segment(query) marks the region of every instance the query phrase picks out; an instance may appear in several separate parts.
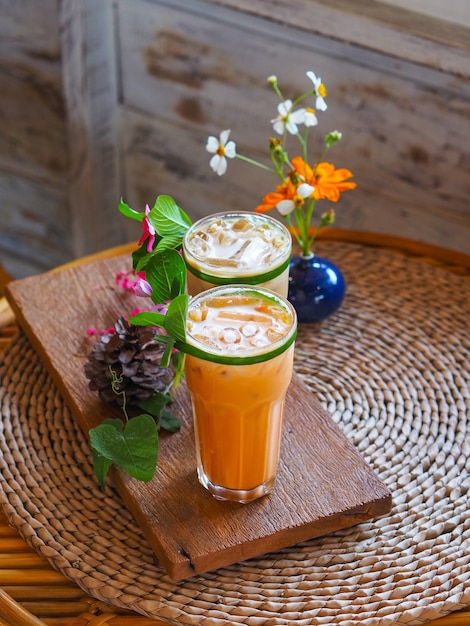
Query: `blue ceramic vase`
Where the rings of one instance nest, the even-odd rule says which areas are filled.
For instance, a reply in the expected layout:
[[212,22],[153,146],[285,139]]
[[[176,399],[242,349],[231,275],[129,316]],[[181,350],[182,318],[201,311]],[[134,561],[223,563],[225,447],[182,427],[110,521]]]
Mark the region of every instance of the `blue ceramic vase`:
[[339,308],[344,298],[345,292],[345,282],[342,274],[338,267],[328,260],[313,254],[309,256],[293,256],[290,263],[288,299],[295,308],[299,323],[318,322],[324,320]]

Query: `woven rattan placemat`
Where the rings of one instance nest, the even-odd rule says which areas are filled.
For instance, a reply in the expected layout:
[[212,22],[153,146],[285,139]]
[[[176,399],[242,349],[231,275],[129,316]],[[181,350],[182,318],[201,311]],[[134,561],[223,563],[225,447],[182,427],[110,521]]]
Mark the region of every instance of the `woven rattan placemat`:
[[393,251],[345,243],[323,242],[318,251],[341,265],[348,283],[348,293],[341,311],[321,325],[302,326],[297,344],[296,369],[393,494],[394,506],[390,516],[175,584],[154,561],[153,553],[114,490],[100,491],[93,476],[88,443],[24,335],[13,342],[0,369],[0,502],[9,520],[41,555],[95,598],[176,624],[220,624],[279,625],[296,624],[359,625],[420,624],[470,604],[470,517],[468,495],[470,480],[470,432],[468,421],[470,403],[469,342],[470,290],[469,277],[452,273],[447,267]]

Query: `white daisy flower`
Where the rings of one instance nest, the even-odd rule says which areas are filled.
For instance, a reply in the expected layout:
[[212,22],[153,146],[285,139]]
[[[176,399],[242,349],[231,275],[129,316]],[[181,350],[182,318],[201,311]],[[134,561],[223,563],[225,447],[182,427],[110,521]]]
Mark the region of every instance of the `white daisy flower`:
[[283,102],[279,103],[278,108],[277,106],[278,113],[277,117],[271,121],[274,131],[280,135],[284,134],[285,130],[294,135],[298,133],[298,128],[297,124],[303,123],[304,119],[304,113],[305,109],[300,109],[296,111],[292,111],[292,101],[288,99]]
[[309,71],[305,73],[312,82],[314,87],[314,92],[316,96],[316,105],[315,105],[318,110],[324,111],[327,109],[327,105],[324,99],[326,97],[327,93],[325,85],[322,82],[320,77],[317,77],[313,71]]
[[[285,216],[291,213],[296,207],[295,196],[294,199],[290,199],[282,200],[276,205],[278,211],[281,215]],[[311,195],[314,191],[314,187],[306,183],[302,183],[297,189],[297,195],[303,200]]]
[[206,150],[210,153],[214,155],[210,161],[210,166],[214,172],[221,176],[226,172],[227,166],[227,158],[234,158],[236,155],[236,144],[232,141],[228,141],[229,136],[231,131],[229,129],[221,131],[219,139],[213,136],[209,136],[206,145]]
[[318,124],[318,120],[315,114],[315,112],[313,108],[307,107],[304,111],[304,118],[303,123],[308,127],[315,126]]

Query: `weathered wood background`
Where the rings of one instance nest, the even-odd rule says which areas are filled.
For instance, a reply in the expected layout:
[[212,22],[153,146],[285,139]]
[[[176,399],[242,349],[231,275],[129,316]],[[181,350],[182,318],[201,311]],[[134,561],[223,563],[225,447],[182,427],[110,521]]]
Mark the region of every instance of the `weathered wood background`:
[[304,73],[310,69],[321,75],[328,88],[328,110],[320,116],[319,134],[337,128],[343,132],[343,139],[330,154],[333,163],[353,170],[359,189],[344,195],[336,207],[338,226],[405,236],[462,251],[470,251],[470,29],[368,0],[332,0],[326,7],[318,0],[296,0],[295,12],[288,0],[21,0],[21,4],[0,0],[0,262],[16,277],[36,273],[80,255],[130,240],[138,234],[116,211],[119,196],[140,210],[160,193],[170,193],[193,218],[224,209],[251,209],[274,183],[273,177],[238,161],[230,162],[227,174],[219,178],[210,171],[205,146],[207,136],[229,127],[240,152],[265,160],[277,100],[265,78],[275,73],[287,96],[297,95],[310,85]]
[[24,0],[20,3],[1,0],[0,5],[0,262],[17,275],[24,275],[61,262],[69,256],[70,246],[67,242],[70,218],[68,207],[66,138],[65,129],[65,110],[61,74],[61,53],[56,3],[51,1],[38,3],[33,0]]

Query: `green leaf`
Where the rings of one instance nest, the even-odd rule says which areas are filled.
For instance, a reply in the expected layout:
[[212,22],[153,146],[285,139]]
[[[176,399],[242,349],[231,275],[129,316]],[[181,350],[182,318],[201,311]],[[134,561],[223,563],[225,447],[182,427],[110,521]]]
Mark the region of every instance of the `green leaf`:
[[177,341],[185,342],[186,336],[186,324],[189,301],[189,296],[186,294],[181,294],[172,300],[168,308],[164,323],[165,325],[165,329],[172,338]]
[[108,418],[104,420],[103,420],[102,424],[106,424],[112,426],[118,430],[122,430],[123,426],[123,420],[118,418]]
[[147,254],[146,245],[144,241],[144,244],[137,249],[132,252],[132,266],[135,271],[140,271],[144,270],[147,262]]
[[140,401],[138,405],[141,409],[154,416],[158,417],[162,409],[173,402],[171,395],[169,393],[155,392],[150,398]]
[[161,366],[163,367],[167,367],[169,366],[171,361],[171,357],[174,347],[174,341],[171,337],[169,342],[168,341],[164,352],[161,359]]
[[154,206],[149,213],[148,218],[150,222],[160,236],[177,236],[182,240],[185,233],[192,223],[189,217],[176,203],[174,199],[167,195],[160,195],[157,198]]
[[160,238],[156,247],[154,251],[159,252],[166,249],[177,249],[181,246],[182,242],[182,237],[178,235],[167,235]]
[[129,317],[128,320],[130,323],[139,326],[153,326],[161,328],[164,328],[165,320],[165,315],[152,311],[146,312],[141,312]]
[[111,463],[114,463],[122,468],[131,476],[139,480],[146,482],[150,481],[154,475],[156,467],[158,454],[158,432],[153,416],[142,414],[127,421],[125,425],[119,420],[107,420],[89,431],[90,439],[93,450]]
[[181,427],[181,423],[177,416],[171,412],[164,408],[160,414],[160,427],[168,432],[174,433],[178,431]]
[[165,407],[173,403],[173,399],[169,393],[161,393],[157,392],[150,397],[150,398],[139,403],[140,408],[158,418],[159,428],[163,429],[169,432],[175,432],[179,430],[181,426],[180,419]]
[[176,295],[184,292],[186,283],[186,267],[184,261],[179,253],[176,250],[168,249],[163,252],[157,253],[150,258],[146,266],[146,278],[152,288],[152,301],[157,304],[161,304],[171,299]]
[[119,211],[125,216],[127,217],[141,222],[146,213],[141,212],[137,212],[124,202],[121,197],[118,207]]
[[96,476],[99,482],[101,489],[105,489],[105,479],[112,462],[107,459],[102,455],[92,448],[93,468]]
[[[91,443],[92,447],[93,468],[102,489],[105,489],[105,479],[112,462],[101,454],[93,447],[93,443]],[[108,418],[103,421],[102,424],[109,424],[119,431],[122,430],[123,424],[122,420],[117,418]],[[91,441],[91,434],[90,439]]]
[[[184,289],[185,288],[181,289],[180,277],[176,277],[173,281],[171,285],[170,292],[170,299],[172,300],[182,293]],[[185,283],[186,277],[186,273],[183,278],[183,279]]]
[[186,354],[178,350],[172,352],[172,361],[175,373],[175,377],[173,385],[176,388],[179,384],[181,378],[184,374],[184,367]]
[[162,238],[157,235],[155,241],[158,242],[156,247],[153,252],[149,253],[147,250],[147,241],[145,241],[137,250],[133,251],[132,256],[133,269],[137,272],[140,271],[145,271],[146,266],[149,260],[155,253]]

